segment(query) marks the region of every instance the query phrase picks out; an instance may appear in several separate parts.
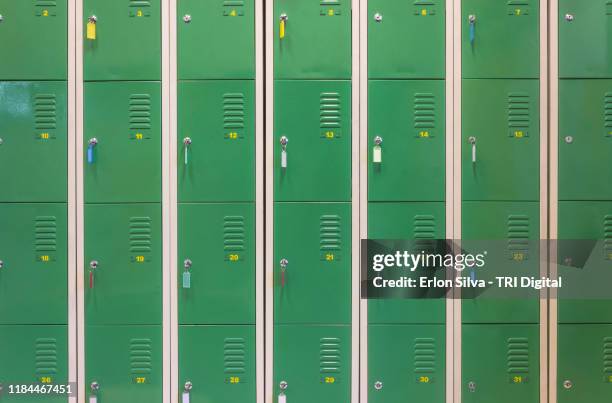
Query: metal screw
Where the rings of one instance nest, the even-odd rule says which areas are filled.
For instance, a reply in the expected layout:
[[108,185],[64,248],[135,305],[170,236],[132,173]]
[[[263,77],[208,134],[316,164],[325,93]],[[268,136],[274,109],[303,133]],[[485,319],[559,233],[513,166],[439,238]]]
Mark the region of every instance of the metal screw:
[[92,260],[90,263],[90,268],[92,269],[96,269],[98,267],[99,263],[97,260]]
[[185,137],[183,140],[183,144],[186,146],[188,146],[192,144],[192,139],[189,137]]
[[285,136],[281,136],[280,141],[280,142],[282,146],[286,146],[288,143],[288,138]]
[[574,260],[570,257],[566,257],[564,260],[564,264],[567,266],[568,266],[572,265],[573,261]]
[[100,387],[99,383],[95,381],[93,381],[90,385],[91,391],[94,392],[98,391]]
[[566,143],[571,144],[573,141],[573,136],[565,136],[564,140],[565,140]]
[[376,381],[374,385],[374,388],[377,390],[381,390],[383,387],[383,383],[380,381]]
[[0,262],[0,269],[4,267],[4,263],[1,259]]
[[281,381],[279,385],[280,389],[282,390],[286,390],[288,386],[288,383],[285,381]]
[[472,136],[471,135],[468,139],[468,140],[470,144],[475,144],[476,142],[476,137]]
[[476,15],[472,14],[468,16],[469,20],[470,23],[474,23],[476,20]]
[[375,145],[379,146],[383,141],[382,137],[378,136],[375,136],[374,141]]
[[4,19],[4,18],[1,14],[0,16],[0,21],[1,23]]
[[565,16],[565,20],[569,22],[572,22],[574,19],[574,15],[570,14],[566,14]]
[[4,144],[3,143],[3,138],[0,138],[0,145]]
[[288,264],[288,260],[284,258],[283,257],[280,261],[280,264],[282,268],[286,268]]
[[192,19],[191,15],[187,14],[182,17],[184,18],[182,18],[185,23],[190,23]]
[[382,14],[378,13],[377,12],[374,16],[375,21],[377,22],[381,22],[383,18]]
[[565,380],[563,383],[563,387],[568,390],[572,388],[573,386],[573,385],[572,381],[569,380]]
[[94,145],[94,146],[98,144],[98,142],[97,138],[93,137],[95,138],[91,138],[88,142],[89,145]]
[[184,390],[187,392],[191,391],[191,390],[193,386],[191,381],[186,381],[188,382],[185,382],[184,386]]
[[185,259],[184,262],[184,268],[188,269],[191,268],[192,264],[192,261],[189,259]]
[[470,392],[475,392],[476,388],[476,383],[472,381],[471,380],[468,384],[468,388]]
[[288,21],[288,17],[286,13],[282,13],[280,16],[280,19],[283,21]]
[[96,23],[97,21],[97,16],[93,15],[89,17],[88,20],[88,21],[92,23]]

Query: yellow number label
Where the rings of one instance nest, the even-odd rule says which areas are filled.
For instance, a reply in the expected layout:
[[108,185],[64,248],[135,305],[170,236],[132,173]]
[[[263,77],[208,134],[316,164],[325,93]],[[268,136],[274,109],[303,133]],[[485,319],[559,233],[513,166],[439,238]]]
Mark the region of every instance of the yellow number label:
[[143,263],[145,261],[145,257],[141,255],[135,257],[135,261],[139,263]]
[[41,262],[49,262],[50,260],[50,256],[48,255],[41,255],[39,258]]
[[608,378],[608,382],[612,383],[612,376],[611,374]]
[[142,140],[144,137],[142,133],[136,133],[135,135],[135,139],[140,140]]
[[514,252],[512,256],[513,260],[518,261],[523,261],[525,257],[523,253],[519,252]]
[[430,383],[430,378],[427,376],[423,376],[419,377],[419,383]]
[[135,379],[135,383],[139,384],[143,384],[146,383],[146,377],[136,377]]
[[327,16],[334,16],[335,14],[333,9],[329,9],[327,14],[329,15]]
[[515,14],[516,16],[520,16],[522,14],[522,10],[520,9],[515,9]]
[[335,383],[335,377],[325,377],[324,382],[328,384],[331,384]]
[[233,17],[237,16],[237,13],[235,9],[234,9],[228,14]]
[[230,383],[232,384],[236,384],[240,383],[240,377],[235,376],[231,376],[233,377],[230,377]]
[[227,257],[229,257],[229,261],[239,261],[239,255],[237,254],[231,254]]
[[42,11],[42,16],[44,17],[48,17],[49,15],[49,11],[45,9],[45,10]]
[[333,253],[329,253],[325,255],[325,260],[328,261],[334,261],[335,257]]
[[610,253],[608,253],[608,260],[612,260],[612,252]]
[[426,9],[422,9],[421,11],[421,15],[423,16],[427,16],[428,13]]
[[228,138],[231,139],[237,139],[238,137],[238,133],[236,132],[232,132],[228,133]]
[[143,15],[143,14],[142,10],[137,10],[136,16],[138,17],[142,17]]
[[522,376],[514,376],[512,380],[513,380],[513,383],[517,384],[519,383],[523,383],[523,379]]
[[325,137],[328,139],[333,139],[335,137],[335,133],[332,131],[329,131],[325,132]]
[[52,378],[50,377],[41,377],[40,380],[41,383],[46,384],[51,384],[52,382]]
[[49,133],[42,133],[39,135],[40,139],[47,140],[51,137],[50,136]]
[[430,133],[427,131],[420,131],[419,133],[419,137],[423,138],[427,138],[430,137]]
[[518,138],[523,138],[524,136],[524,132],[522,131],[515,131],[514,134],[515,137]]

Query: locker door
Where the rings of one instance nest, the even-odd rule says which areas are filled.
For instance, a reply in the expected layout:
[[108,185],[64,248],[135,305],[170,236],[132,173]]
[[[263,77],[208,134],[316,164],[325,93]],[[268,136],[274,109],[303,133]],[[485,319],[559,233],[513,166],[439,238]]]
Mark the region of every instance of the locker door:
[[[444,200],[445,194],[445,87],[443,81],[369,80],[368,157],[368,196],[370,201],[381,201],[420,200],[427,201]],[[374,160],[375,147],[380,147],[380,160]]]
[[67,210],[65,204],[22,204],[0,204],[0,243],[0,324],[67,324]]
[[462,5],[462,72],[463,78],[537,78],[539,74],[539,46],[540,41],[539,26],[539,0],[533,0],[518,1],[512,0],[502,1],[480,0],[463,0]]
[[66,82],[5,82],[0,84],[0,188],[3,189],[0,196],[1,202],[59,202],[67,200],[67,141]]
[[251,203],[245,204],[231,204],[180,204],[179,209],[179,233],[178,237],[179,253],[178,269],[179,299],[179,321],[183,324],[221,324],[254,323],[255,313],[255,227],[254,207]]
[[[246,403],[255,403],[256,399],[255,330],[254,326],[179,326],[179,397],[188,392],[191,401],[198,402],[233,403],[237,402]],[[190,381],[191,388],[185,386]]]
[[[351,83],[347,81],[280,81],[275,84],[274,143],[274,193],[276,201],[344,201],[351,199]],[[287,144],[282,144],[286,138]]]
[[86,81],[103,80],[161,80],[161,65],[160,61],[161,47],[161,31],[160,0],[117,0],[113,1],[99,0],[84,0],[83,11],[83,32],[85,36],[83,40],[84,64],[84,77]]
[[[67,325],[28,325],[10,326],[0,325],[0,355],[2,359],[0,363],[0,384],[4,385],[2,396],[2,401],[16,401],[20,403],[35,403],[44,401],[46,403],[68,403],[67,396],[49,395],[43,397],[36,394],[6,397],[10,391],[8,384],[45,384],[66,385],[68,381],[68,356]],[[76,395],[73,384],[71,392]]]
[[280,79],[335,78],[351,78],[351,0],[327,0],[304,2],[305,1],[274,0],[274,29],[274,77]]
[[349,323],[351,319],[351,204],[345,203],[275,203],[274,257],[274,311],[275,323]]
[[370,325],[368,329],[368,401],[373,403],[405,402],[408,396],[410,400],[418,402],[439,403],[445,403],[445,325]]
[[[471,325],[463,326],[462,345],[462,374],[463,378],[462,391],[463,403],[482,403],[494,401],[501,403],[514,403],[518,402],[533,403],[539,402],[539,391],[540,387],[539,372],[539,325]],[[470,357],[478,359],[465,359]]]
[[564,200],[612,200],[612,165],[608,163],[612,157],[612,80],[560,80],[559,85],[559,199]]
[[537,80],[465,80],[463,84],[462,157],[462,184],[464,200],[519,200],[530,201],[539,199],[539,84]]
[[44,0],[0,0],[0,52],[2,59],[0,66],[0,80],[61,80],[67,78],[67,26],[67,0],[48,1]]
[[612,2],[608,0],[593,0],[589,1],[573,0],[559,0],[559,76],[563,78],[612,78],[612,43],[610,39],[612,35]]
[[85,84],[85,125],[83,150],[84,154],[85,203],[136,202],[153,202],[160,201],[161,195],[161,126],[160,85],[156,83],[95,82]]
[[[398,0],[370,0],[368,4],[368,74],[370,78],[444,78],[445,74],[445,0],[423,1],[418,0],[413,2]],[[406,38],[418,38],[418,40],[406,40]]]
[[114,205],[85,205],[85,314],[88,324],[155,324],[161,322],[162,281],[161,264],[161,226],[160,221],[161,209],[158,204],[118,204]]
[[[254,10],[254,0],[240,0],[236,1],[216,0],[211,1],[181,0],[178,3],[178,76],[180,80],[197,79],[209,79],[228,78],[237,79],[254,78],[255,63],[254,44],[255,23]],[[214,38],[215,40],[201,40],[204,38]]]
[[[93,395],[97,396],[99,402],[128,403],[161,403],[163,395],[162,390],[162,334],[160,326],[88,326],[85,331],[86,335],[85,354],[85,383],[87,400]],[[92,384],[98,386],[92,388]]]
[[[351,330],[349,326],[276,325],[274,331],[274,381],[273,388],[275,398],[283,392],[288,402],[295,403],[310,403],[314,402],[325,403],[350,402],[351,368]],[[283,390],[281,385],[287,386]]]
[[192,81],[179,83],[178,130],[178,182],[179,200],[183,202],[204,201],[254,201],[255,142],[254,81],[224,80],[208,81]]

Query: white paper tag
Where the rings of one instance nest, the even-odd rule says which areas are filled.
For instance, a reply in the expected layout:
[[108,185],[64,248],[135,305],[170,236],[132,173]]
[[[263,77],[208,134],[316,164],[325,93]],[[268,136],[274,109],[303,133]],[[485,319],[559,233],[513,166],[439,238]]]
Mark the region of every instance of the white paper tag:
[[281,393],[278,397],[278,403],[287,403],[286,395],[283,393]]
[[287,166],[287,153],[284,149],[281,154],[281,168],[286,168]]
[[182,403],[189,403],[190,401],[190,393],[186,392],[183,392],[182,397]]
[[373,151],[373,163],[381,163],[382,161],[382,151],[380,146],[374,146]]
[[472,162],[475,163],[476,161],[476,146],[474,143],[472,146]]
[[89,403],[97,403],[97,396],[95,395],[90,395],[89,399]]

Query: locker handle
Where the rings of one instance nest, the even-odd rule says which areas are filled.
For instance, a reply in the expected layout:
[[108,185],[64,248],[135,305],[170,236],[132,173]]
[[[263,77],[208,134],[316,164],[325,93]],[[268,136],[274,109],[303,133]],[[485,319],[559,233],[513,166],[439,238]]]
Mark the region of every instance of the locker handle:
[[470,144],[472,145],[471,156],[472,163],[476,163],[477,154],[476,145],[476,137],[472,136],[470,136],[469,139]]
[[287,14],[284,13],[280,15],[280,17],[279,36],[281,40],[284,39],[286,32],[286,24],[288,20],[288,18]]
[[89,288],[92,289],[94,288],[94,271],[98,268],[99,264],[100,263],[96,260],[91,260],[89,266],[90,266],[89,277]]
[[285,136],[281,136],[280,140],[281,146],[281,168],[287,168],[287,150],[288,138]]
[[281,287],[284,287],[286,282],[286,269],[288,265],[288,260],[284,258],[283,257],[280,261],[281,273]]
[[94,149],[98,143],[98,142],[97,138],[92,138],[88,141],[87,154],[87,162],[91,165],[94,161]]
[[90,384],[90,387],[91,393],[89,399],[89,403],[97,403],[97,393],[99,390],[100,386],[98,382],[94,381]]
[[470,28],[469,26],[469,31],[470,41],[471,45],[473,45],[475,41],[475,29],[476,19],[476,15],[472,14],[468,17]]
[[190,269],[192,266],[192,261],[189,259],[185,259],[184,262],[183,282],[182,286],[185,290],[191,288],[191,274]]
[[192,143],[192,139],[190,137],[186,137],[183,139],[184,151],[184,164],[187,165],[188,165],[189,148]]
[[86,29],[86,38],[89,40],[96,40],[96,34],[97,16],[93,15],[89,17],[88,18]]
[[186,381],[184,387],[184,391],[182,394],[182,403],[189,403],[190,401],[190,392],[193,386],[191,381]]
[[287,398],[283,391],[278,396],[278,403],[287,403]]
[[285,380],[281,381],[279,385],[280,389],[280,392],[278,396],[278,403],[287,403],[287,398],[285,394],[285,390],[287,389],[288,385],[288,384]]
[[0,268],[1,270],[4,266],[4,263],[1,259],[0,261]]
[[381,136],[377,136],[374,138],[373,157],[373,163],[378,164],[382,163],[382,150],[381,145],[383,140]]

